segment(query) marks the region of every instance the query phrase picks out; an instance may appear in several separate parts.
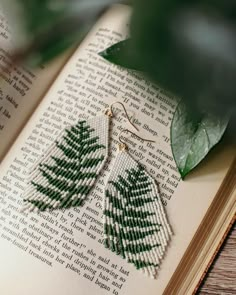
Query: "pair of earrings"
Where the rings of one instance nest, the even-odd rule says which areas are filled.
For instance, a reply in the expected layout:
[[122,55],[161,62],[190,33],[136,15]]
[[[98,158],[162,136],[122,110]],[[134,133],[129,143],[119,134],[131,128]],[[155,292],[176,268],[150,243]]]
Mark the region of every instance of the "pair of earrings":
[[[166,217],[155,180],[145,171],[144,167],[130,156],[127,145],[121,139],[121,133],[119,139],[119,152],[109,176],[105,189],[104,212],[104,246],[122,257],[149,276],[155,278],[161,261],[162,260],[172,233]],[[29,174],[28,185],[24,194],[25,204],[22,210],[35,211],[40,211],[73,207],[82,205],[95,183],[108,157],[109,141],[109,129],[110,121],[113,116],[113,103],[103,116],[98,116],[88,120],[80,121],[75,125],[65,128],[43,156],[33,166]],[[130,120],[123,103],[117,102],[123,107],[127,118],[134,128],[137,129]]]

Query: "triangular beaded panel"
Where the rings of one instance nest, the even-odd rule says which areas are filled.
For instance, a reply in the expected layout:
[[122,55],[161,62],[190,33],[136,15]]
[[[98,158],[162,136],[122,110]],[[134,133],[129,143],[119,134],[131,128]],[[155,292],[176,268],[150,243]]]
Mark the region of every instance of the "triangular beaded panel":
[[155,180],[148,174],[142,166],[138,163],[126,152],[121,152],[118,155],[113,168],[109,177],[105,192],[104,219],[104,233],[105,239],[104,243],[106,247],[120,255],[130,263],[134,264],[137,269],[141,269],[144,273],[156,279],[158,269],[162,260],[172,233],[166,217]]
[[56,140],[41,158],[37,162],[31,170],[29,174],[27,187],[23,196],[25,203],[22,210],[38,210],[42,211],[50,209],[56,209],[67,208],[81,205],[92,188],[108,156],[108,142],[109,120],[108,116],[103,115],[84,121],[80,121],[75,125],[70,126],[64,129]]

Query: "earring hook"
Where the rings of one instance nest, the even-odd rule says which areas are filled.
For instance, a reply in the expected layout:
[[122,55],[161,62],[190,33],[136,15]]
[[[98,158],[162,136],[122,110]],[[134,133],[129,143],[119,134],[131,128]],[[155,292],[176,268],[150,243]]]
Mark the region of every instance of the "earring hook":
[[136,131],[139,131],[137,127],[132,123],[130,118],[124,105],[122,102],[117,101],[111,104],[109,109],[106,112],[107,115],[112,117],[114,112],[113,109],[114,104],[120,104],[122,107],[124,111],[126,117],[130,124],[134,127]]
[[119,150],[122,151],[127,150],[128,148],[127,144],[121,139],[121,136],[123,132],[127,132],[130,133],[136,137],[142,140],[147,142],[151,142],[154,143],[155,141],[153,140],[145,139],[139,136],[133,132],[128,129],[124,129],[120,132],[118,140],[120,142],[119,145]]

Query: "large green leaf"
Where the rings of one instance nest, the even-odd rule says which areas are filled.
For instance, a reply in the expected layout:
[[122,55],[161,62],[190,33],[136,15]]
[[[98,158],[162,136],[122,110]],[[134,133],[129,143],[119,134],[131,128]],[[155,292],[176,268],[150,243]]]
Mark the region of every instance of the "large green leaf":
[[192,113],[189,112],[186,106],[183,102],[180,102],[177,107],[172,121],[171,130],[171,145],[174,158],[182,178],[183,178],[195,167],[204,159],[209,152],[221,139],[225,131],[229,121],[229,116],[219,117],[215,116],[211,114],[207,113],[194,117]]

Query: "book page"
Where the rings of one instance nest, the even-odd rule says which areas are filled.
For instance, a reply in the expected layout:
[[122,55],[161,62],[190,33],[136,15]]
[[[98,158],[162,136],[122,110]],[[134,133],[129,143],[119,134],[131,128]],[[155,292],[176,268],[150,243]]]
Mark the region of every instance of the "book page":
[[12,65],[11,56],[13,47],[15,49],[14,39],[12,36],[8,21],[0,6],[0,136],[1,140],[0,149],[0,160],[1,160],[11,144],[35,108],[62,66],[68,57],[69,52],[58,58],[49,64],[37,69],[32,69],[21,66]]
[[[142,295],[146,293],[152,295],[162,294],[212,201],[232,161],[234,151],[230,149],[217,153],[217,157],[213,156],[183,182],[178,174],[171,151],[169,138],[170,124],[177,102],[157,86],[144,79],[140,74],[122,69],[103,60],[97,53],[112,44],[126,38],[130,11],[129,7],[118,5],[105,14],[71,58],[44,99],[1,165],[0,180],[0,289],[9,295],[22,294],[79,294],[91,295],[89,294]],[[155,143],[149,143],[129,135],[123,134],[128,145],[130,154],[141,163],[158,183],[160,191],[168,218],[174,233],[156,281],[146,277],[120,257],[103,247],[103,217],[104,187],[118,150],[117,145],[120,131],[126,128],[132,129],[119,106],[115,110],[115,115],[112,120],[111,135],[110,156],[93,190],[82,207],[36,213],[19,212],[22,205],[22,196],[25,186],[25,179],[29,169],[55,139],[62,129],[69,124],[74,124],[80,119],[86,119],[102,113],[114,101],[122,101],[139,129],[139,135],[144,138],[155,140]]]

